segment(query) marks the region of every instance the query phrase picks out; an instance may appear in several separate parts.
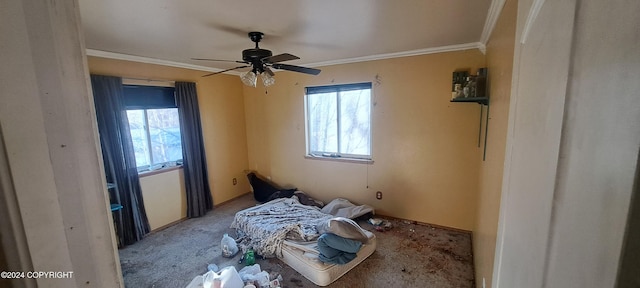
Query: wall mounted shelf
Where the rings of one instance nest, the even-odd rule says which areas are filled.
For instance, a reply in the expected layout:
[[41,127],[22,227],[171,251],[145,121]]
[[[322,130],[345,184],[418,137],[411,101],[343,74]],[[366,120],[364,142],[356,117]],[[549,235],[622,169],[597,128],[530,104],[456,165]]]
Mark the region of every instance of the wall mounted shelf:
[[[478,76],[469,76],[468,72],[454,72],[453,75],[452,89],[458,93],[460,96],[461,88],[464,86],[465,95],[469,91],[467,87],[471,87],[469,96],[484,96],[482,97],[456,97],[451,99],[450,102],[467,103],[476,103],[480,104],[480,121],[478,137],[478,147],[481,147],[482,135],[482,123],[485,119],[484,151],[483,152],[483,161],[486,161],[486,150],[488,130],[489,110],[489,103],[488,90],[486,85],[487,77],[487,68],[480,68],[478,72]],[[487,106],[486,119],[483,118],[483,106]],[[457,93],[453,92],[454,96]]]
[[483,161],[487,160],[486,159],[486,148],[488,131],[489,109],[489,97],[467,97],[465,98],[461,97],[459,98],[454,98],[449,102],[470,103],[476,103],[480,104],[480,123],[478,137],[478,147],[480,147],[482,136],[482,132],[483,110],[483,106],[487,106],[486,110],[485,129],[484,142]]
[[457,97],[459,98],[454,98],[449,102],[473,102],[484,105],[489,105],[489,98],[487,97]]

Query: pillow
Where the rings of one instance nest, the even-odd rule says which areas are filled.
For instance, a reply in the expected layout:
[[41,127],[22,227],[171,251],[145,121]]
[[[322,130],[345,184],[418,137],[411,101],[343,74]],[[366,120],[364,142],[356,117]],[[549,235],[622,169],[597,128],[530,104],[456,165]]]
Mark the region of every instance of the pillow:
[[364,243],[368,243],[368,238],[361,227],[354,221],[350,219],[342,217],[335,217],[317,225],[317,230],[322,234],[327,233],[331,233],[344,238],[358,241]]
[[321,211],[326,214],[330,214],[336,217],[344,217],[352,219],[359,217],[368,213],[374,213],[373,207],[366,205],[361,205],[357,206],[348,200],[341,198],[336,198],[323,207]]

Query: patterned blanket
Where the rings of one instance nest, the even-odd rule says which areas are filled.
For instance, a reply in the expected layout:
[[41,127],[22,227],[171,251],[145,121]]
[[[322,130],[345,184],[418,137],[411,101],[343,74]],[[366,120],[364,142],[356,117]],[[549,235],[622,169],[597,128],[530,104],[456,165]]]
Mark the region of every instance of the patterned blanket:
[[291,198],[281,198],[273,200],[264,204],[242,210],[236,213],[234,220],[230,227],[240,230],[245,233],[248,238],[241,242],[241,246],[246,247],[251,246],[257,254],[267,258],[271,257],[282,256],[281,245],[285,239],[289,239],[301,241],[312,241],[318,238],[319,234],[315,226],[333,217],[333,215],[322,213],[318,207],[302,205],[295,196]]

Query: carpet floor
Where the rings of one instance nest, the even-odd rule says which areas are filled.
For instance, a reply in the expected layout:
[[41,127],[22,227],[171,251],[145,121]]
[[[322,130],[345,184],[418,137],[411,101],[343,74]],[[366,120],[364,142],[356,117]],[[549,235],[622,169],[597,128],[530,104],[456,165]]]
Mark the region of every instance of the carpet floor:
[[[329,286],[334,287],[474,287],[474,275],[471,248],[471,237],[469,233],[440,228],[397,219],[385,219],[393,224],[390,230],[380,232],[375,230],[373,226],[363,221],[359,223],[363,228],[375,233],[377,240],[377,249],[371,256]],[[206,272],[208,264],[216,264],[219,268],[234,265],[238,271],[245,265],[237,263],[241,258],[239,254],[232,258],[221,257],[220,241],[225,232],[235,238],[235,231],[229,227],[236,212],[258,204],[249,193],[215,208],[204,217],[189,219],[167,228],[150,234],[141,241],[119,250],[120,259],[125,287],[186,287],[193,278]],[[265,271],[279,273],[283,278],[282,287],[318,287],[278,259],[259,259],[255,261]]]

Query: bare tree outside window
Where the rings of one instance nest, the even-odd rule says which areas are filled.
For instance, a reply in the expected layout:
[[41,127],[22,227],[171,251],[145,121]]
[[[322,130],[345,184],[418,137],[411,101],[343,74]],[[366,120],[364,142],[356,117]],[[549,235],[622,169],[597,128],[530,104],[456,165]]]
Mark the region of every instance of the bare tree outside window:
[[341,153],[358,155],[370,155],[370,98],[370,90],[354,90],[341,93],[341,136]]
[[309,153],[315,156],[344,157],[371,159],[371,127],[370,123],[371,105],[371,83],[365,83],[361,84],[350,84],[307,88],[306,102],[308,146]]
[[322,94],[313,94],[308,96],[309,113],[310,141],[310,150],[334,153],[338,153],[337,114],[337,100],[336,93],[324,93]]
[[150,137],[152,157],[154,163],[163,163],[182,159],[182,153],[180,129],[177,108],[169,108],[165,109],[151,109],[147,110],[148,121]]
[[127,115],[129,123],[132,140],[133,144],[136,163],[137,167],[147,166],[147,167],[151,164],[148,141],[148,136],[146,128],[147,127],[146,123],[145,114],[145,110],[127,110]]
[[177,108],[166,108],[164,109],[147,109],[127,110],[137,167],[141,170],[148,170],[154,166],[177,161],[182,159],[182,153],[181,138],[178,112]]

